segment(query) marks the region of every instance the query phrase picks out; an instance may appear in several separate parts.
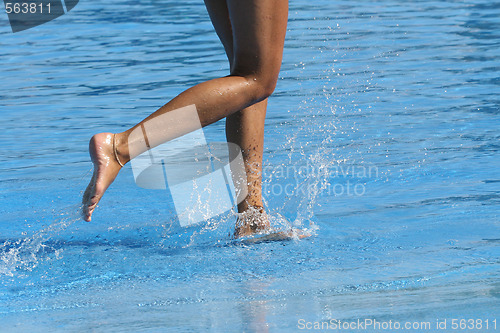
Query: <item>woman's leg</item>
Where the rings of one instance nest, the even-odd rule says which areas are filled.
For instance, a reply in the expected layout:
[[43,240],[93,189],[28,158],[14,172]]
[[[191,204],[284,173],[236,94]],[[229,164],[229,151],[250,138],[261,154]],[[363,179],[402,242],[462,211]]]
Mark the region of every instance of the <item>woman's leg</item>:
[[238,211],[241,213],[247,210],[249,206],[258,207],[263,208],[262,195],[262,165],[264,141],[264,127],[267,105],[267,99],[226,117],[226,133],[227,141],[237,144],[241,148],[247,177],[248,194],[246,199],[238,205]]
[[226,136],[228,141],[237,144],[241,148],[247,179],[247,185],[248,193],[246,198],[238,204],[238,209],[239,213],[246,213],[239,216],[235,230],[235,237],[239,237],[253,234],[259,231],[268,229],[270,224],[267,216],[264,211],[262,199],[262,166],[264,135],[264,127],[267,104],[267,99],[226,117]]
[[[262,166],[264,135],[264,127],[267,105],[267,99],[262,101],[230,115],[226,119],[226,133],[227,141],[237,144],[241,148],[247,176],[248,194],[247,198],[237,206],[240,213],[246,211],[250,206],[263,208],[262,197]],[[233,40],[232,26],[229,17],[229,11],[227,5],[226,0],[204,0],[214,27],[225,49],[231,69],[234,61]]]
[[[194,104],[197,110],[201,125],[205,126],[261,101],[265,100],[274,90],[279,72],[286,29],[288,6],[288,0],[250,0],[246,1],[236,0],[227,0],[228,10],[233,32],[234,62],[229,76],[201,83],[185,91],[138,124],[127,131],[117,134],[115,142],[112,133],[99,133],[91,139],[89,149],[94,166],[94,173],[83,198],[83,213],[85,220],[90,221],[93,212],[105,191],[115,178],[121,168],[114,155],[114,146],[120,162],[125,163],[135,156],[130,156],[130,150],[137,152],[136,148],[145,146],[143,142],[136,142],[129,140],[129,135],[146,122],[154,121],[155,117]],[[148,134],[150,148],[192,130],[192,125],[180,123],[175,125],[175,131],[159,130]]]

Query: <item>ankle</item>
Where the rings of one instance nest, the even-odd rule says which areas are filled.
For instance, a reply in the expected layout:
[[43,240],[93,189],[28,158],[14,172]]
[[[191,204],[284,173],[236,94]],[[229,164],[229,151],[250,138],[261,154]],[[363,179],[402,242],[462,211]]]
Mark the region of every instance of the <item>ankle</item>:
[[127,136],[125,132],[121,132],[123,133],[116,133],[115,136],[115,150],[116,156],[119,160],[120,163],[124,165],[130,161],[129,151],[128,146],[128,141]]
[[255,206],[249,206],[246,210],[238,214],[238,218],[236,222],[235,232],[235,236],[238,237],[250,235],[266,230],[270,228],[270,223],[269,218],[263,207]]
[[238,204],[238,211],[240,214],[249,211],[260,211],[261,213],[265,211],[265,210],[261,201],[251,202],[245,200]]

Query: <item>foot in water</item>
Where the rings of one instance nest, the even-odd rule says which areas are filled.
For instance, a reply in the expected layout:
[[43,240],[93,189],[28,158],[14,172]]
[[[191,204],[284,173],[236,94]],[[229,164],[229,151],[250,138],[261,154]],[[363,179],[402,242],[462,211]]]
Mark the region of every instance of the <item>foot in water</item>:
[[295,239],[301,239],[313,236],[310,232],[305,230],[294,228],[290,226],[288,230],[276,229],[271,228],[269,217],[263,208],[258,206],[249,206],[243,213],[239,213],[234,235],[235,239],[251,236],[257,236],[244,239],[244,243],[255,243],[273,241],[279,241]]
[[250,236],[270,229],[270,224],[268,215],[262,207],[254,207],[250,206],[247,210],[240,214],[239,212],[234,235],[235,238]]
[[93,136],[89,143],[89,151],[94,167],[92,178],[84,193],[82,201],[82,216],[85,221],[90,222],[93,213],[103,195],[110,185],[114,180],[122,167],[118,161],[114,149],[114,134],[110,133],[100,133]]

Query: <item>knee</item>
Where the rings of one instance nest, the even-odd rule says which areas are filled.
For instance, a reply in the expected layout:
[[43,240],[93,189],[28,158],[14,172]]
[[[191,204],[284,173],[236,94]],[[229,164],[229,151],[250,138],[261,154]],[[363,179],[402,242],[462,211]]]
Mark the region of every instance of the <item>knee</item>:
[[273,76],[267,76],[267,75],[263,77],[255,77],[251,79],[258,83],[257,84],[259,87],[259,93],[260,99],[258,100],[263,100],[267,98],[272,95],[275,90],[277,84],[278,76],[279,75]]
[[243,74],[233,71],[230,75],[236,75],[244,77],[247,81],[250,90],[254,100],[257,102],[261,101],[267,98],[272,95],[276,87],[278,78],[278,74],[270,73],[261,73]]

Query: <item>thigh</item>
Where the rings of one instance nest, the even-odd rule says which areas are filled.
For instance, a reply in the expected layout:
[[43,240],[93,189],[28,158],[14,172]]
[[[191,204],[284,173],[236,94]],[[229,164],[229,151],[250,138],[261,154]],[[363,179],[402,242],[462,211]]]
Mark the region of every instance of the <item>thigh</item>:
[[234,62],[233,67],[237,74],[259,74],[272,75],[277,78],[281,64],[288,17],[288,0],[227,0],[228,10],[232,29],[233,41]]
[[225,49],[230,65],[232,65],[233,61],[233,40],[232,29],[226,0],[205,0],[204,2],[215,30]]

